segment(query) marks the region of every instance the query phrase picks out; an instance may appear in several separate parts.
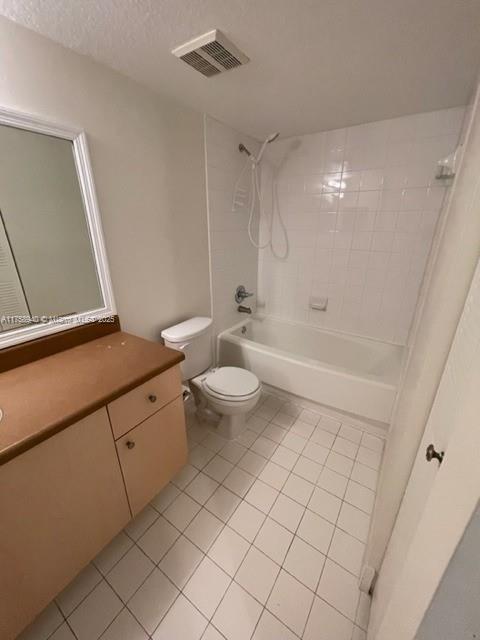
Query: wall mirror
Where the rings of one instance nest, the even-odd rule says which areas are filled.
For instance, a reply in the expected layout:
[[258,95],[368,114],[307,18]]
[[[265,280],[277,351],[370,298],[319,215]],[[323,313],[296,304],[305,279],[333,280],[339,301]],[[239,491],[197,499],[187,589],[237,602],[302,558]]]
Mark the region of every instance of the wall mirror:
[[83,132],[57,126],[32,117],[0,109],[0,349],[93,321],[108,321],[114,316],[115,310],[98,208],[85,136]]

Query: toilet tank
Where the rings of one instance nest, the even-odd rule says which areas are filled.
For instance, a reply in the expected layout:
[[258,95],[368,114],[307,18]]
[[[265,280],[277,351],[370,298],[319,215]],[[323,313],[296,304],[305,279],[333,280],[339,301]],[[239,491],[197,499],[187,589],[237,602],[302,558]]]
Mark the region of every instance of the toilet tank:
[[182,380],[190,380],[209,368],[212,364],[213,360],[212,343],[212,319],[207,317],[195,317],[163,330],[161,336],[164,340],[165,346],[183,352],[185,356],[185,360],[181,363]]

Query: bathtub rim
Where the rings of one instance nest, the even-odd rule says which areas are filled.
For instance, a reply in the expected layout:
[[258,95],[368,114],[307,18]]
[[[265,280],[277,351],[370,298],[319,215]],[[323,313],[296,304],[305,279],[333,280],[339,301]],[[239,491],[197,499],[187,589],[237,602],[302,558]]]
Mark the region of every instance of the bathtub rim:
[[[363,380],[388,390],[392,390],[397,393],[401,376],[402,366],[400,362],[397,384],[382,381],[375,377],[368,374],[361,375],[353,373],[347,369],[333,365],[329,366],[322,361],[299,355],[292,354],[292,352],[280,349],[240,336],[233,335],[233,332],[239,329],[247,324],[251,324],[253,320],[272,320],[276,322],[297,326],[295,323],[289,322],[256,314],[251,318],[247,318],[224,330],[217,335],[217,353],[220,353],[220,342],[222,339],[238,345],[248,343],[248,347],[258,352],[267,351],[272,355],[297,364],[300,362],[309,367],[325,372],[341,375],[356,381]],[[379,341],[366,338],[314,327],[310,325],[301,325],[322,333],[327,333],[332,335],[351,338],[352,340],[359,339],[370,342],[383,344]],[[402,346],[391,343],[382,343],[401,348]],[[404,357],[402,353],[402,361]]]

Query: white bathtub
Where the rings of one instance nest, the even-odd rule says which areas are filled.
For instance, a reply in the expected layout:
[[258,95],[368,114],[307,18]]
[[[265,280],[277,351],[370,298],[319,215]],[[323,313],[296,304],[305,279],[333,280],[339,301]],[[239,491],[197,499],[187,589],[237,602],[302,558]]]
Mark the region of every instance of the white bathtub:
[[218,335],[218,355],[220,365],[241,366],[254,372],[263,382],[301,397],[362,417],[386,423],[390,420],[402,363],[403,348],[399,346],[267,318],[256,317],[247,319]]

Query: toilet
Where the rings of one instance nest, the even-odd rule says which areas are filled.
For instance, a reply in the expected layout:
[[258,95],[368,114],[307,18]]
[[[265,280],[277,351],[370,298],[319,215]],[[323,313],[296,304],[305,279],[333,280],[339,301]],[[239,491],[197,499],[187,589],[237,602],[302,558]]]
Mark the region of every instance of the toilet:
[[161,334],[166,346],[184,353],[185,359],[181,364],[182,380],[189,383],[199,412],[204,415],[213,414],[219,421],[217,429],[219,434],[228,439],[236,438],[245,428],[246,416],[256,405],[260,397],[262,389],[261,384],[255,374],[243,368],[226,366],[213,368],[212,335],[212,319],[207,317],[195,317],[163,330]]

